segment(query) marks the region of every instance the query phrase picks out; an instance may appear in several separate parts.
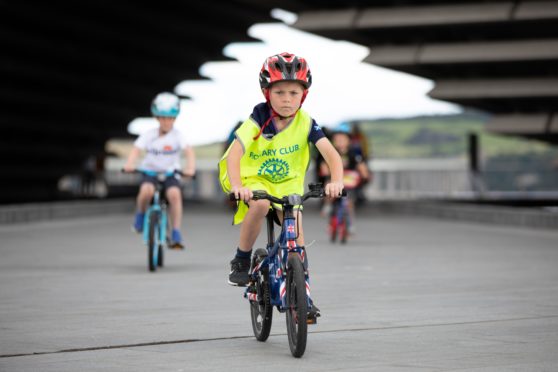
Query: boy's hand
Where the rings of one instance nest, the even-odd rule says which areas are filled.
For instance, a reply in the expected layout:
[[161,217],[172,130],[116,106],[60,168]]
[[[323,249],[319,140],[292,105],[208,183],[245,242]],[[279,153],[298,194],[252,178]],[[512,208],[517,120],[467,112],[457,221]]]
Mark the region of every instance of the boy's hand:
[[182,172],[183,175],[187,177],[193,177],[195,175],[195,171],[190,169],[183,169]]
[[344,186],[342,182],[331,182],[325,185],[325,194],[331,199],[337,198],[341,196],[342,191],[344,188]]
[[135,170],[135,166],[132,164],[126,163],[123,167],[124,172],[130,173],[134,171]]
[[234,193],[236,199],[238,200],[242,200],[246,203],[250,202],[249,201],[253,196],[252,190],[246,187],[241,187],[233,186],[230,193]]

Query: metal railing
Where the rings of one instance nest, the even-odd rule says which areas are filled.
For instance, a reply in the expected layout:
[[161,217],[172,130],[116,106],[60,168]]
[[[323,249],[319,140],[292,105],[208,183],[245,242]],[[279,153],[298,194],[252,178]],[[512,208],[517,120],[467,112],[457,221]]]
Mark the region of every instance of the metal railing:
[[[438,198],[448,199],[457,198],[483,198],[492,197],[501,198],[512,197],[535,198],[558,198],[558,172],[539,170],[504,170],[480,172],[476,174],[471,173],[466,159],[458,158],[444,159],[377,160],[369,163],[373,175],[373,181],[365,186],[364,195],[371,200],[396,199]],[[186,183],[183,190],[185,198],[204,200],[213,199],[222,193],[218,181],[217,160],[201,159],[197,162],[197,179]],[[111,191],[117,188],[127,187],[134,193],[139,180],[139,175],[120,173],[121,164],[117,161],[109,164],[104,175],[105,186],[100,185],[99,189],[102,194],[98,197],[110,196]],[[66,180],[66,191],[79,195],[82,189],[78,176],[69,176]],[[314,171],[312,165],[308,170],[307,181],[314,180]]]

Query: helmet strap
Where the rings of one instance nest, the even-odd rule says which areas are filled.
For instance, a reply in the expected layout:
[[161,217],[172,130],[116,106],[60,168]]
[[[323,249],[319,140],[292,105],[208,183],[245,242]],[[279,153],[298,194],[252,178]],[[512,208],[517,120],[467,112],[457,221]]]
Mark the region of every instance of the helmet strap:
[[269,89],[267,88],[265,89],[264,90],[264,95],[266,99],[266,101],[271,110],[272,114],[261,127],[258,134],[254,137],[253,136],[253,140],[257,140],[261,135],[263,131],[269,124],[273,119],[275,117],[277,117],[283,120],[286,119],[293,117],[297,114],[308,93],[308,89],[305,89],[301,100],[301,104],[294,114],[290,116],[284,117],[279,114],[275,111],[271,105],[270,100]]
[[301,107],[306,98],[308,93],[308,89],[304,89],[301,101]]

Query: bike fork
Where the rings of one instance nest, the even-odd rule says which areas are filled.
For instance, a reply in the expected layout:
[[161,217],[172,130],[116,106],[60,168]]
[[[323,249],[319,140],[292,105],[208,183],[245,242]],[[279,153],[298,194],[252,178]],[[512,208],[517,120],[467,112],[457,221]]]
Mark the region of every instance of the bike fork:
[[163,209],[161,213],[160,223],[159,230],[159,240],[160,244],[164,244],[166,242],[166,238],[168,219],[167,214],[165,210]]

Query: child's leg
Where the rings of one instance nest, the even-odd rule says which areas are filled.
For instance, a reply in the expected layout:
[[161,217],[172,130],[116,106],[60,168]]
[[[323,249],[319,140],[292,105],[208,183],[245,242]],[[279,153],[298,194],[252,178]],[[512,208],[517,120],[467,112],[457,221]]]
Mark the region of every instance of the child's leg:
[[297,227],[297,236],[298,234],[297,244],[300,246],[304,246],[305,244],[303,228],[302,223],[302,212],[298,211],[295,210],[295,223]]
[[269,210],[270,206],[270,202],[266,200],[251,200],[249,203],[249,208],[240,227],[240,236],[238,248],[244,252],[250,252],[260,232],[263,221]]
[[240,235],[238,248],[234,258],[230,263],[231,267],[228,283],[232,285],[241,286],[246,286],[249,282],[250,255],[254,244],[259,234],[264,219],[269,211],[270,204],[268,200],[249,201],[249,208],[240,227]]
[[182,197],[181,192],[179,187],[169,187],[166,191],[166,197],[169,203],[170,207],[170,216],[173,229],[179,230],[181,226],[182,215],[183,213]]
[[183,210],[181,189],[178,186],[174,185],[167,188],[165,194],[169,204],[169,214],[171,222],[172,228],[170,239],[171,241],[171,248],[182,249],[185,247],[182,244],[182,238],[180,230]]
[[140,186],[136,201],[136,211],[135,218],[134,222],[132,226],[132,230],[139,233],[143,231],[144,220],[146,211],[155,191],[155,188],[153,184],[149,182],[143,182]]
[[139,192],[136,201],[137,208],[137,212],[145,213],[150,202],[153,197],[155,190],[155,188],[153,184],[149,182],[145,182],[141,184]]

